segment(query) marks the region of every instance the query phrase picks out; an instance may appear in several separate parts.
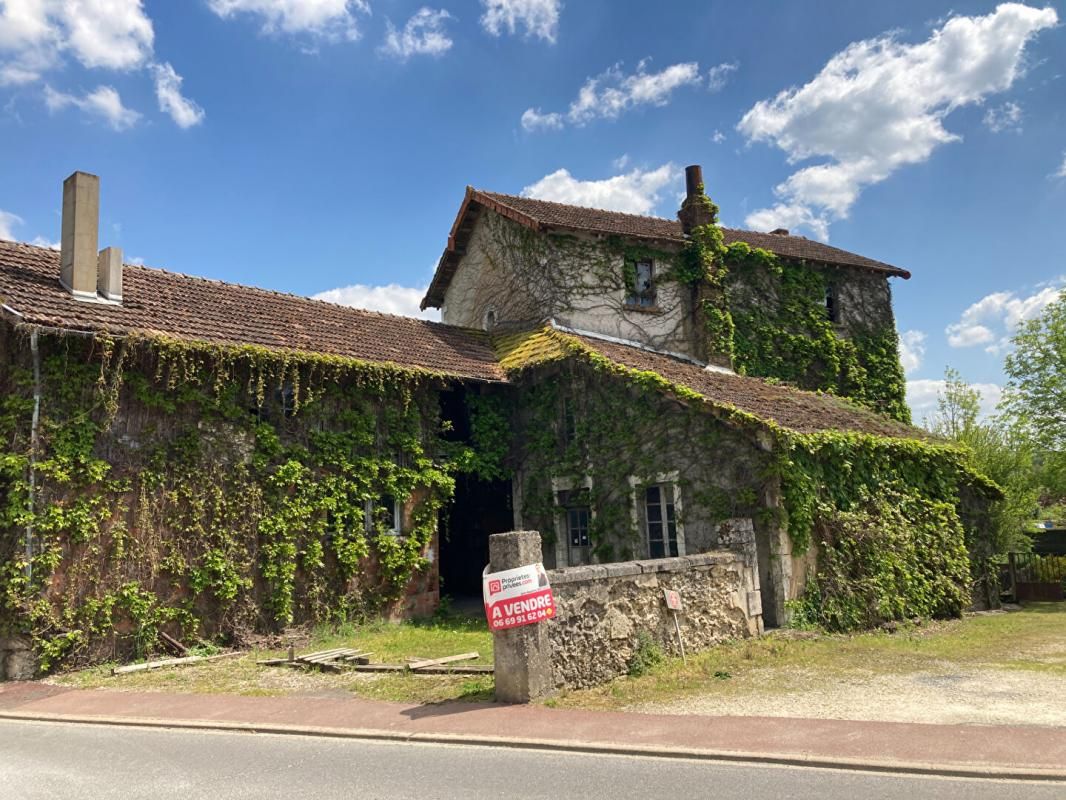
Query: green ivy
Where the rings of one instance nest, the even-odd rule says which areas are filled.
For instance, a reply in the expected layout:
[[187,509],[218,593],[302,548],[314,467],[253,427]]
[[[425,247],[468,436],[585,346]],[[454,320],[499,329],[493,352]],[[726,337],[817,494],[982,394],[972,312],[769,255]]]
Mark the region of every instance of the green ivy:
[[[0,629],[31,635],[43,666],[154,650],[161,626],[174,625],[184,636],[232,640],[258,629],[367,614],[399,599],[407,585],[429,566],[425,555],[436,531],[438,511],[452,495],[457,470],[500,475],[500,439],[507,426],[498,402],[475,402],[471,412],[474,446],[445,439],[437,397],[446,380],[434,372],[303,353],[276,352],[254,347],[222,347],[146,336],[123,339],[42,336],[43,392],[35,514],[27,514],[31,380],[23,364],[1,374],[6,395],[0,411]],[[389,495],[406,505],[403,536],[391,536],[379,500]],[[36,541],[30,563],[22,551],[26,526],[32,523]],[[367,527],[367,507],[376,508]]]

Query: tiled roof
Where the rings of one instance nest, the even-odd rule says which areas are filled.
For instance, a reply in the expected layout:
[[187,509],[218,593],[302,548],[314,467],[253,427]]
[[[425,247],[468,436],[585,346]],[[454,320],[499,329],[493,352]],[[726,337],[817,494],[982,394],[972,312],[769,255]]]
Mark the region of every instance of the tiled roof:
[[485,333],[410,318],[365,311],[301,297],[133,265],[124,265],[123,305],[77,301],[59,285],[59,252],[50,249],[0,240],[0,301],[19,315],[25,323],[77,331],[158,334],[180,339],[230,345],[254,345],[278,350],[303,351],[423,369],[461,378],[488,381],[506,380]]
[[[538,230],[555,229],[592,232],[680,244],[685,241],[680,221],[583,207],[468,188],[467,193],[432,282],[421,307],[439,307],[465,247],[465,238],[469,235],[478,207],[488,208],[510,219]],[[908,279],[911,274],[904,269],[799,236],[722,228],[726,244],[742,241],[752,246],[768,250],[782,257],[840,266],[865,269]]]
[[897,438],[928,439],[929,435],[923,431],[829,395],[805,391],[757,378],[709,370],[692,363],[630,345],[549,329],[539,329],[520,335],[512,334],[494,339],[501,362],[513,374],[522,369],[573,355],[575,344],[579,351],[596,353],[626,370],[657,373],[672,384],[694,391],[715,406],[742,411],[798,433],[815,433],[823,431],[849,431]]

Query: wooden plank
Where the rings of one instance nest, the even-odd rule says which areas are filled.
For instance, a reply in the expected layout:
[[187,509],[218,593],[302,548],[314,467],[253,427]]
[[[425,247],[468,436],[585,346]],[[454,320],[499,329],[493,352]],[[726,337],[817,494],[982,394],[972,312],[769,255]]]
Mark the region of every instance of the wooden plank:
[[296,660],[302,660],[306,661],[312,659],[337,653],[341,651],[349,649],[350,648],[335,648],[333,649],[313,652],[300,655],[296,657]]
[[369,657],[375,654],[371,651],[362,651],[349,655],[345,656],[340,660],[347,662],[369,663]]
[[426,667],[413,672],[410,674],[419,675],[458,675],[493,674],[495,667],[488,665],[475,665],[459,664],[457,665],[445,665]]
[[427,667],[443,665],[454,662],[479,659],[479,652],[470,652],[451,656],[433,659],[428,659],[411,663],[409,666],[412,671],[416,671]]
[[416,672],[410,671],[408,666],[403,664],[354,664],[346,667],[350,670],[360,672],[408,672],[415,675],[480,674],[493,674],[493,667],[488,665],[441,665],[422,668]]
[[307,663],[319,664],[340,659],[346,656],[358,654],[360,650],[352,648],[345,648],[334,652],[314,657],[301,657],[297,660]]
[[195,663],[214,661],[225,658],[244,655],[244,651],[237,651],[209,656],[192,656],[183,658],[167,659],[112,668],[111,672],[113,676],[118,675]]

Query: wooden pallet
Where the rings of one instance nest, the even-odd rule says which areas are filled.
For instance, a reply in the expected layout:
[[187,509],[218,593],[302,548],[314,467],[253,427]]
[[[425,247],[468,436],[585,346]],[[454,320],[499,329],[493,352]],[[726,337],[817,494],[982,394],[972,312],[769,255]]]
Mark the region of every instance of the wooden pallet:
[[429,675],[450,674],[493,674],[493,666],[457,663],[477,659],[480,653],[472,652],[437,658],[411,658],[404,664],[370,663],[369,658],[374,653],[353,648],[336,648],[290,657],[256,661],[258,665],[270,666],[308,667],[336,671],[350,670],[360,672],[405,673]]

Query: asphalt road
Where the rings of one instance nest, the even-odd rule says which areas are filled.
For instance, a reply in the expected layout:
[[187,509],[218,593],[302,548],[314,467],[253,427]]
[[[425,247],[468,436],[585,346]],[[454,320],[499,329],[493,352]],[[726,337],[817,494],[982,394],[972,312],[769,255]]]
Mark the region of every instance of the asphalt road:
[[588,755],[496,748],[370,742],[361,740],[0,721],[0,797],[96,800],[100,798],[175,798],[180,800],[242,798],[397,798],[482,800],[539,798],[624,799],[756,798],[829,800],[937,798],[967,800],[1040,800],[1066,797],[1066,785],[892,775],[790,767],[738,765],[673,759]]

